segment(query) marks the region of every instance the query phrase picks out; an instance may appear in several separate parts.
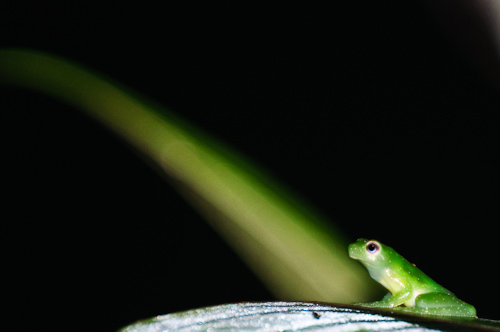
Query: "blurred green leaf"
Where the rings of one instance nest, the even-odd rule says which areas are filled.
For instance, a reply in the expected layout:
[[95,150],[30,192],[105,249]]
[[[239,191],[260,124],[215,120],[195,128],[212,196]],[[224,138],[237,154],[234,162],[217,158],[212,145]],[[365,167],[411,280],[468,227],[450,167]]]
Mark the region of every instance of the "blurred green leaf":
[[279,299],[291,299],[343,302],[364,301],[370,299],[379,286],[374,283],[359,264],[349,259],[347,255],[347,244],[339,233],[303,203],[281,188],[255,165],[228,148],[180,120],[171,113],[140,98],[128,91],[90,71],[68,61],[35,51],[23,50],[2,50],[0,54],[0,83],[32,89],[45,93],[74,105],[104,124],[159,166],[183,196],[204,215],[211,224],[241,256]]

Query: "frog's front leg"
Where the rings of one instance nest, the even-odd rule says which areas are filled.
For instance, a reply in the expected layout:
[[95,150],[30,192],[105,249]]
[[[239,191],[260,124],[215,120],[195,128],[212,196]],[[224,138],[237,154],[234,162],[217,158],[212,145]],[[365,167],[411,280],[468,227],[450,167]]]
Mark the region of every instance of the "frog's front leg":
[[410,291],[406,290],[401,290],[403,291],[397,292],[391,296],[386,295],[383,299],[384,300],[373,302],[360,304],[360,305],[368,307],[383,308],[393,308],[399,306],[403,304],[407,301],[411,299],[412,295]]
[[453,295],[441,293],[426,293],[418,296],[415,300],[415,307],[409,309],[414,312],[424,314],[442,316],[454,316],[476,318],[476,311],[474,307],[460,300]]
[[388,292],[382,299],[382,301],[387,299],[391,297],[392,295],[392,293]]

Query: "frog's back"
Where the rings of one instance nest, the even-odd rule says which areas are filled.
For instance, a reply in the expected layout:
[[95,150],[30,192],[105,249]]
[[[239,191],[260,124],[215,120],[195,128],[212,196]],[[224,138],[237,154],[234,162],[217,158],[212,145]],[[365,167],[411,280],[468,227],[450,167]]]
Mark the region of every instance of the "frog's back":
[[398,254],[402,258],[401,266],[405,271],[412,284],[415,291],[425,293],[433,292],[436,293],[441,293],[450,295],[454,295],[454,294],[436,282],[419,269],[416,265],[411,263]]

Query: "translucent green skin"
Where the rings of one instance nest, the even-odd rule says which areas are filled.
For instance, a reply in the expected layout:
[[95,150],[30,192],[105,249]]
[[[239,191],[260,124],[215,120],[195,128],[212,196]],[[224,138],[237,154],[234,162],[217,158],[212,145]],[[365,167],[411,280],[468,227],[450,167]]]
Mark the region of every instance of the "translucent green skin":
[[415,266],[410,263],[390,247],[384,245],[377,241],[360,238],[356,242],[349,245],[349,257],[358,260],[367,268],[371,277],[385,287],[390,292],[380,301],[362,304],[364,306],[382,308],[393,308],[397,310],[418,314],[427,315],[448,316],[476,318],[476,311],[474,307],[460,300],[452,293],[434,281]]

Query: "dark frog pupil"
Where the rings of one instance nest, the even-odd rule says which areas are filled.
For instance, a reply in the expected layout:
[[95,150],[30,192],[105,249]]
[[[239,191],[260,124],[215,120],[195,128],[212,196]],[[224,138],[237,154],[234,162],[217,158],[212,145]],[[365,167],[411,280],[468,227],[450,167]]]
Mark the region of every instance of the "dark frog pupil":
[[379,248],[377,244],[373,243],[369,243],[366,248],[369,253],[375,253]]

